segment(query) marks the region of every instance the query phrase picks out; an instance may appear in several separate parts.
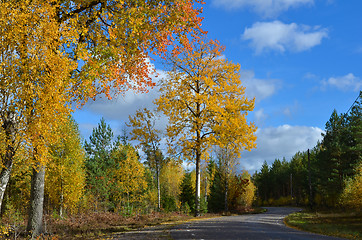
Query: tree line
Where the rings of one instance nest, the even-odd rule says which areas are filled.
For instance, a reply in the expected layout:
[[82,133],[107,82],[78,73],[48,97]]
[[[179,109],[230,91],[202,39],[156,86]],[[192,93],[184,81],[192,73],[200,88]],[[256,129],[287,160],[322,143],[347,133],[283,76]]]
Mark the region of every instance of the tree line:
[[[196,174],[195,170],[185,170],[180,160],[170,157],[165,157],[161,150],[157,147],[156,155],[158,162],[157,168],[155,162],[155,155],[149,151],[144,151],[145,156],[141,157],[135,145],[133,145],[125,133],[121,136],[115,137],[113,131],[103,118],[87,140],[83,144],[76,122],[70,117],[59,130],[66,133],[66,137],[61,139],[55,144],[51,146],[50,155],[52,161],[47,166],[45,177],[45,211],[61,218],[83,212],[115,212],[125,216],[131,216],[135,214],[147,214],[154,211],[179,212],[190,214],[195,211],[195,183]],[[226,164],[231,163],[224,158],[228,157],[223,149],[216,149],[217,154],[210,160],[203,163],[201,174],[201,186],[202,192],[200,202],[200,212],[244,211],[252,205],[254,198],[255,187],[250,179],[250,175],[245,171],[240,173]],[[24,215],[28,209],[24,202],[30,201],[30,191],[32,168],[25,162],[18,158],[4,197],[3,215],[7,216],[9,209],[16,209],[16,213]]]
[[334,110],[325,126],[325,132],[322,134],[323,138],[314,148],[307,151],[299,152],[292,157],[290,161],[276,159],[270,167],[265,161],[259,172],[253,174],[253,180],[257,186],[258,204],[263,205],[278,205],[295,204],[307,206],[314,208],[341,207],[360,210],[362,209],[362,187],[362,177],[361,173],[362,163],[362,91],[347,113],[339,114]]

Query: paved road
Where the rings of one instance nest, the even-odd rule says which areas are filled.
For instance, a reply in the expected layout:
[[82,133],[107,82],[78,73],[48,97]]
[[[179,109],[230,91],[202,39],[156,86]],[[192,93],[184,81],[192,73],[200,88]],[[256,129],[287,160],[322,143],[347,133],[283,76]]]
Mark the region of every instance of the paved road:
[[249,215],[233,216],[209,219],[207,220],[190,222],[185,224],[179,225],[170,230],[171,239],[220,239],[224,240],[229,239],[248,239],[253,240],[278,239],[285,240],[283,239],[308,240],[326,240],[341,239],[339,238],[335,238],[299,231],[286,227],[283,223],[283,218],[293,212],[298,211],[301,209],[293,208],[274,208],[270,207],[266,213],[261,214]]

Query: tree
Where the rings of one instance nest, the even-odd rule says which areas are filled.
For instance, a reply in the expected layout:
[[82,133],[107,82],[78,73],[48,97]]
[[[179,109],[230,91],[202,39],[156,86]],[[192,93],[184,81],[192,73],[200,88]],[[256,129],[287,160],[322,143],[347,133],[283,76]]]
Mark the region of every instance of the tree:
[[145,169],[143,165],[139,160],[139,157],[137,153],[135,148],[128,144],[120,144],[112,153],[112,157],[115,161],[115,168],[109,170],[114,172],[114,174],[109,173],[115,177],[112,180],[115,184],[113,195],[117,202],[117,208],[121,210],[123,209],[124,213],[131,214],[132,210],[134,206],[140,203],[147,189],[147,183],[145,177]]
[[59,211],[60,217],[63,217],[64,210],[68,210],[73,213],[76,207],[76,206],[83,194],[85,185],[85,170],[84,165],[85,157],[85,153],[81,143],[81,139],[77,124],[76,123],[73,118],[69,117],[67,122],[62,125],[58,131],[58,132],[62,137],[57,143],[51,146],[50,152],[52,160],[48,164],[45,178],[47,183],[46,188],[46,194],[48,195],[49,199],[56,207]]
[[224,147],[226,143],[233,142],[236,151],[254,148],[256,126],[252,123],[246,123],[246,113],[254,109],[254,100],[248,100],[244,95],[244,89],[241,85],[239,72],[240,66],[232,63],[222,57],[223,48],[215,41],[204,42],[200,40],[194,44],[192,49],[187,49],[177,57],[168,56],[168,61],[171,67],[167,79],[161,80],[160,97],[155,101],[159,111],[163,112],[168,118],[167,135],[170,140],[170,149],[178,149],[187,160],[195,163],[196,167],[195,200],[195,216],[199,215],[200,207],[200,161],[207,158],[207,150],[214,145]]
[[0,4],[1,15],[0,24],[1,31],[0,50],[2,70],[0,74],[1,82],[0,86],[1,96],[0,106],[1,136],[4,143],[4,147],[1,156],[1,172],[0,203],[12,170],[13,159],[20,144],[26,145],[22,147],[30,151],[26,158],[31,166],[34,161],[39,162],[37,170],[42,169],[41,165],[45,164],[48,156],[46,146],[56,141],[56,136],[52,136],[52,130],[62,119],[70,113],[66,103],[69,99],[69,83],[68,72],[73,68],[71,62],[60,54],[56,54],[52,51],[63,43],[63,40],[55,41],[58,33],[54,28],[56,24],[43,17],[49,6],[38,9],[34,0],[32,4],[24,1],[7,1]]
[[237,159],[236,158],[236,150],[229,148],[233,145],[229,144],[226,144],[224,148],[219,148],[216,150],[217,158],[217,162],[219,166],[219,169],[223,184],[224,196],[224,211],[227,212],[229,211],[228,206],[228,202],[229,196],[228,198],[229,190],[229,184],[233,175],[233,173],[236,163]]
[[[319,163],[319,177],[320,189],[327,197],[327,205],[334,205],[338,204],[338,200],[343,191],[346,180],[352,177],[355,173],[356,166],[361,162],[362,142],[361,138],[362,134],[362,109],[361,105],[362,101],[362,92],[361,92],[351,108],[351,112],[349,113],[338,115],[335,109],[326,125],[326,132],[323,137],[322,144],[322,150],[320,151],[318,165]],[[325,168],[326,164],[328,164],[329,168]]]
[[131,136],[131,140],[138,140],[140,143],[140,145],[147,156],[147,162],[150,168],[155,171],[156,179],[157,190],[158,202],[157,201],[158,211],[161,207],[160,176],[160,172],[162,163],[165,158],[164,158],[160,149],[160,142],[162,135],[160,130],[156,129],[155,125],[158,118],[156,114],[145,108],[141,110],[138,110],[134,116],[129,116],[129,121],[130,123],[126,126],[132,127]]
[[362,211],[362,200],[361,202],[362,196],[362,162],[361,160],[359,164],[356,168],[356,174],[352,177],[349,178],[345,180],[345,187],[341,196],[340,201],[343,205],[351,209],[354,209],[358,211]]
[[257,188],[257,196],[263,201],[267,201],[270,195],[271,184],[270,177],[270,170],[268,165],[266,161],[264,161],[261,168],[260,172],[255,174],[254,179],[255,184]]
[[256,188],[254,184],[251,180],[251,176],[250,175],[247,171],[243,171],[241,175],[241,179],[243,179],[246,186],[244,186],[244,190],[241,195],[239,200],[240,205],[245,206],[243,207],[249,208],[252,206],[253,202],[255,199],[255,194]]
[[169,159],[163,163],[162,170],[160,176],[161,187],[162,193],[162,208],[167,211],[177,211],[179,204],[179,196],[181,191],[180,189],[180,185],[183,179],[184,171],[182,166],[180,162],[173,159]]
[[220,171],[220,165],[216,163],[213,167],[213,179],[211,183],[209,196],[208,201],[208,207],[209,211],[216,212],[220,212],[224,210],[225,210],[225,182],[223,178],[222,171]]
[[182,181],[180,185],[180,189],[181,191],[179,197],[181,204],[181,205],[184,209],[186,213],[189,213],[189,210],[194,210],[195,206],[195,200],[194,196],[195,194],[195,190],[192,183],[192,178],[193,172],[185,172]]
[[113,184],[109,184],[113,177],[110,173],[110,169],[114,168],[115,164],[114,160],[111,156],[111,152],[112,152],[114,148],[113,139],[113,132],[110,126],[106,124],[106,123],[103,117],[97,127],[93,129],[92,133],[89,138],[89,142],[85,141],[85,150],[87,154],[85,163],[87,176],[86,178],[88,189],[93,195],[98,203],[102,204],[106,209],[110,208],[110,190]]

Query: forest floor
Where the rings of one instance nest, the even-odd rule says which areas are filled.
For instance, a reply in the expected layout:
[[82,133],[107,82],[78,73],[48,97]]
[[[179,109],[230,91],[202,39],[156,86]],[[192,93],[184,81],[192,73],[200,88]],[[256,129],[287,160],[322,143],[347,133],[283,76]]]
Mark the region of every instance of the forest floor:
[[311,212],[304,211],[300,212],[291,214],[285,218],[285,222],[287,226],[295,228],[300,230],[312,232],[321,234],[326,235],[351,239],[362,239],[362,213],[348,212]]

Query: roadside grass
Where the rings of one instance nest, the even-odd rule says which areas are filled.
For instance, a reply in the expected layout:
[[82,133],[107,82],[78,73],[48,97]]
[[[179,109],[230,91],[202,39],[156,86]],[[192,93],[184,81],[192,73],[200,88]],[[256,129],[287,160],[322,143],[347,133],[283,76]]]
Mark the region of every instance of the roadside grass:
[[304,211],[302,212],[294,213],[289,215],[284,220],[287,226],[293,227],[300,230],[312,232],[320,234],[351,239],[362,239],[362,213],[356,214],[357,213],[339,212],[308,212]]

